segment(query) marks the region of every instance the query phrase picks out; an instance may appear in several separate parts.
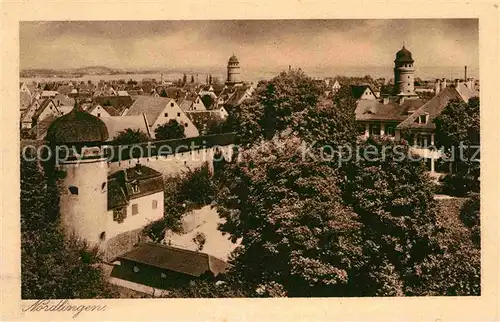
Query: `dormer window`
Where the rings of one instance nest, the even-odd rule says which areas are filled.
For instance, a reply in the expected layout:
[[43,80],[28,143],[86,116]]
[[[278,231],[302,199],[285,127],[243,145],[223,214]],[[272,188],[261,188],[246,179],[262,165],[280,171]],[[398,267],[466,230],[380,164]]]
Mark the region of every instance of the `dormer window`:
[[131,185],[131,186],[133,193],[138,193],[139,191],[139,186],[137,181],[134,181]]
[[419,115],[417,119],[417,123],[420,124],[426,124],[427,122],[427,120],[428,114],[422,114],[424,115]]

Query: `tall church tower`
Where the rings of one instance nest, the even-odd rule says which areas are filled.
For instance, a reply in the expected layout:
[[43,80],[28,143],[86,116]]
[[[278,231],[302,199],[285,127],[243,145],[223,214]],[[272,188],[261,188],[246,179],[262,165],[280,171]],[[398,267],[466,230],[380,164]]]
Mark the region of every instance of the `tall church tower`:
[[396,58],[394,61],[395,65],[394,70],[395,94],[402,98],[413,98],[418,97],[414,89],[414,79],[415,71],[411,52],[403,46],[401,50],[396,53]]
[[98,118],[84,111],[75,103],[73,110],[69,113],[55,120],[50,126],[47,132],[47,140],[52,148],[53,156],[58,157],[53,160],[55,168],[61,179],[59,183],[61,224],[66,234],[73,234],[85,240],[92,245],[100,245],[106,240],[107,208],[107,161],[104,154],[103,144],[108,138],[107,126]]
[[227,66],[227,78],[226,85],[233,85],[237,84],[241,82],[239,78],[240,73],[239,68],[240,70],[239,62],[236,56],[233,54],[229,59]]

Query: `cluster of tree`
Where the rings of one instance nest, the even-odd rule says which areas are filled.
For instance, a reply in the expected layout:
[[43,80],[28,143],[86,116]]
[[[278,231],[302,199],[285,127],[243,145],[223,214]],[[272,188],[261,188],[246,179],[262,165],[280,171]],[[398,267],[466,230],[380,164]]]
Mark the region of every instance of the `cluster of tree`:
[[470,99],[467,103],[455,100],[450,102],[444,110],[434,121],[436,125],[436,132],[435,139],[438,146],[444,149],[445,154],[449,157],[453,157],[453,163],[452,174],[445,177],[444,183],[444,192],[452,195],[465,196],[469,192],[479,192],[480,184],[480,118],[480,99],[476,97]]
[[91,248],[84,242],[73,236],[65,236],[59,225],[59,203],[57,186],[48,177],[40,167],[36,161],[28,161],[21,157],[21,291],[23,299],[40,299],[101,298],[117,296],[107,282],[104,272],[98,264],[100,260],[100,255],[97,248]]
[[146,142],[150,139],[149,138],[147,134],[138,129],[133,130],[133,129],[128,128],[123,131],[120,131],[113,139],[112,144],[121,145],[126,145]]
[[144,233],[154,241],[159,242],[163,240],[165,231],[168,230],[175,232],[182,232],[182,225],[181,221],[184,214],[190,211],[212,203],[215,197],[215,187],[210,170],[209,164],[205,163],[201,167],[194,169],[189,169],[186,173],[169,177],[164,180],[164,218],[153,222],[144,228]]
[[170,121],[157,127],[155,130],[155,138],[158,140],[165,140],[185,138],[186,137],[185,133],[185,129],[184,126],[174,119],[171,119]]
[[[354,113],[355,104],[344,87],[331,102],[324,102],[314,81],[299,71],[291,70],[258,87],[253,99],[243,104],[233,122],[238,128],[238,140],[242,147],[232,162],[216,165],[217,207],[224,222],[219,228],[234,241],[241,238],[242,242],[233,254],[231,271],[226,275],[233,281],[230,290],[221,290],[223,296],[236,290],[248,296],[390,296],[413,295],[478,295],[480,291],[480,264],[477,246],[463,247],[464,239],[471,240],[478,229],[478,204],[462,209],[471,231],[446,226],[440,215],[442,210],[433,196],[433,185],[423,165],[408,158],[401,160],[394,155],[395,151],[408,155],[411,151],[407,144],[382,138],[374,138],[367,141],[357,141]],[[346,158],[345,146],[349,146],[359,153],[352,158]],[[375,151],[385,151],[376,158],[366,156]],[[460,230],[463,238],[450,238]]]

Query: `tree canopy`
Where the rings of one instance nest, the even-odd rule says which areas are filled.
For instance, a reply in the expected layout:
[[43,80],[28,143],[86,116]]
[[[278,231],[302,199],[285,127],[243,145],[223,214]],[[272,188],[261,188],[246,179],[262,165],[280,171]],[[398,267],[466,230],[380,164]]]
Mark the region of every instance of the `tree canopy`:
[[138,129],[133,130],[133,129],[128,128],[123,131],[119,132],[117,136],[115,136],[113,140],[113,144],[125,145],[145,142],[149,141],[149,136],[145,133]]
[[337,185],[337,172],[317,155],[302,154],[302,141],[294,136],[261,143],[243,152],[238,156],[239,161],[228,165],[224,170],[224,185],[220,190],[217,198],[219,213],[226,220],[219,229],[231,235],[232,241],[242,237],[241,246],[236,250],[234,262],[234,271],[247,285],[251,285],[256,293],[265,292],[272,296],[280,295],[297,296],[332,296],[344,294],[354,268],[360,265],[362,250],[360,234],[360,224],[356,221],[357,216],[350,208],[343,205]]
[[170,121],[162,125],[158,126],[155,130],[155,136],[157,140],[162,140],[185,138],[184,126],[180,124],[177,120],[173,119],[170,120]]
[[445,192],[456,195],[465,196],[469,191],[479,192],[480,184],[479,180],[480,172],[480,152],[479,148],[480,144],[480,102],[479,98],[475,97],[470,99],[467,103],[455,100],[450,102],[439,116],[433,121],[436,125],[436,132],[435,137],[437,145],[443,148],[445,153],[454,164],[453,173],[445,178],[444,187]]

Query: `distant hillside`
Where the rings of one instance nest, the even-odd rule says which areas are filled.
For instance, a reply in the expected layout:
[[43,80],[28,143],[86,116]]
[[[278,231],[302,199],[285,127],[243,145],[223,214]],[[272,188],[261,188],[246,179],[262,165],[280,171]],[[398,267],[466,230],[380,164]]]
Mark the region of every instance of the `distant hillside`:
[[89,75],[106,75],[119,74],[124,72],[118,69],[113,69],[108,67],[102,66],[88,66],[88,67],[65,69],[22,69],[20,73],[22,78],[23,77],[37,76],[44,77],[67,77]]
[[103,66],[88,66],[90,67],[86,67],[74,69],[70,70],[75,73],[84,74],[96,75],[99,74],[110,74],[115,72],[119,72],[120,71],[114,69]]

